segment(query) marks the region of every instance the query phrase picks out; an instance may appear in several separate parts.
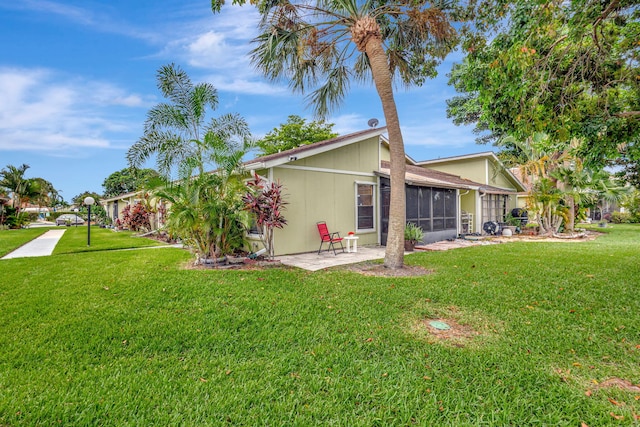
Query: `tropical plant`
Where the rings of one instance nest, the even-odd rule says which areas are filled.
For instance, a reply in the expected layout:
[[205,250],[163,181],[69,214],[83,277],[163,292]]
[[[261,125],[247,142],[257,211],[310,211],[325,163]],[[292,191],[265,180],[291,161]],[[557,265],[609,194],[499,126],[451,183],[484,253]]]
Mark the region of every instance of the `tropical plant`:
[[31,167],[27,164],[23,164],[17,167],[12,165],[8,165],[0,171],[0,187],[5,188],[12,197],[12,207],[19,210],[22,204],[22,198],[29,194],[30,180],[24,177],[26,170]]
[[[393,81],[397,76],[400,82],[407,86],[422,84],[426,78],[435,76],[435,67],[452,49],[456,33],[444,8],[439,2],[375,1],[338,0],[331,2],[257,2],[258,9],[262,16],[259,34],[255,40],[257,46],[252,52],[253,63],[267,77],[272,80],[287,79],[294,91],[303,93],[312,90],[308,98],[317,116],[324,118],[342,102],[346,95],[351,81],[373,81],[382,104],[390,143],[391,179],[391,204],[389,216],[389,230],[384,265],[390,268],[403,267],[405,211],[405,150],[393,90]],[[217,13],[224,2],[220,0],[212,0],[212,10]],[[234,2],[242,4],[245,0]]]
[[[212,147],[211,159],[220,167],[213,172],[182,179],[162,185],[151,191],[152,195],[171,206],[165,218],[165,226],[171,235],[179,237],[193,249],[196,259],[196,264],[214,262],[218,259],[242,249],[245,242],[245,231],[249,223],[249,214],[244,209],[242,198],[246,188],[242,178],[242,158],[253,146],[250,140],[246,140],[242,146],[220,139],[206,142]],[[187,169],[186,176],[191,175]]]
[[265,137],[256,142],[257,147],[261,150],[261,155],[267,155],[276,153],[304,145],[306,145],[325,140],[338,136],[338,134],[332,131],[334,124],[329,124],[322,121],[312,121],[308,123],[304,118],[296,115],[290,115],[286,122],[266,134]]
[[162,93],[170,102],[157,104],[148,112],[144,127],[144,135],[128,149],[126,156],[130,167],[138,168],[147,160],[155,154],[158,171],[166,177],[171,175],[172,167],[177,166],[181,169],[180,176],[186,176],[185,171],[195,171],[201,175],[205,174],[205,165],[214,162],[212,150],[212,142],[218,140],[228,141],[234,138],[243,140],[251,136],[245,119],[235,114],[227,114],[206,122],[208,108],[216,110],[218,103],[218,94],[214,86],[208,83],[193,84],[186,72],[174,64],[161,66],[157,74],[157,85]]
[[146,231],[151,229],[150,218],[150,214],[143,203],[137,203],[133,205],[127,205],[122,212],[122,222],[130,231]]
[[424,232],[422,228],[417,225],[410,222],[405,225],[404,231],[404,239],[411,242],[415,243],[422,240],[424,237]]
[[243,198],[246,210],[253,214],[256,225],[259,232],[260,238],[268,254],[269,259],[273,259],[274,255],[274,232],[276,228],[282,229],[287,223],[282,213],[287,203],[283,198],[282,189],[282,185],[278,182],[265,183],[262,178],[256,174],[253,179],[247,183],[248,191]]
[[630,190],[624,199],[621,204],[624,208],[628,210],[634,223],[640,223],[640,191],[634,188],[635,189]]
[[20,228],[25,225],[29,223],[29,217],[27,213],[22,212],[17,208],[10,206],[6,205],[1,207],[0,218],[0,225],[11,229],[15,229]]

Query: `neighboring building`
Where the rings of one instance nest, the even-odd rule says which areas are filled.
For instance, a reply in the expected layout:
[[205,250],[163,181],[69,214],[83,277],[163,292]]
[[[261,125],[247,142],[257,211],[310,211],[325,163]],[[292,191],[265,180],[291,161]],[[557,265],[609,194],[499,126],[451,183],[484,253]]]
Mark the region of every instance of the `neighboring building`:
[[109,217],[114,225],[117,220],[122,218],[122,213],[126,206],[130,205],[134,205],[142,200],[143,191],[133,192],[127,193],[113,197],[100,200],[100,204],[102,204],[105,209],[108,219]]
[[524,206],[520,199],[525,197],[526,188],[518,178],[507,168],[501,162],[493,152],[483,152],[474,154],[464,155],[417,162],[418,166],[443,172],[454,174],[479,184],[478,189],[460,195],[461,210],[468,214],[473,215],[471,222],[473,226],[473,232],[481,232],[484,223],[491,221],[503,222],[506,215],[514,208]]
[[[124,209],[128,206],[133,206],[139,203],[145,203],[147,207],[158,208],[157,201],[154,197],[149,198],[149,195],[143,191],[136,191],[101,200],[100,203],[105,209],[108,218],[111,220],[111,224],[115,226],[118,224],[118,220],[122,221]],[[150,215],[149,219],[153,230],[160,228],[164,220],[162,213],[158,213],[156,208]]]

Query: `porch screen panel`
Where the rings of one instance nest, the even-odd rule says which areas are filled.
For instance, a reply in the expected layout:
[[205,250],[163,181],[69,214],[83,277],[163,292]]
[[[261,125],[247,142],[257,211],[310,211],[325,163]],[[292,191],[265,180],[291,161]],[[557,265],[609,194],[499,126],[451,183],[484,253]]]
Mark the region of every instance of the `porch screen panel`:
[[433,231],[440,231],[445,229],[444,212],[445,214],[445,202],[444,191],[441,189],[435,189],[435,187],[432,191],[433,215],[432,222],[433,220]]
[[455,190],[444,190],[444,212],[445,228],[449,229],[456,228],[457,224],[456,213],[456,194]]
[[432,229],[431,197],[431,189],[429,188],[423,187],[419,189],[419,220],[417,224],[422,228],[424,232],[430,232]]
[[406,223],[413,223],[417,225],[419,222],[419,188],[414,186],[407,186],[405,191],[406,197]]
[[374,186],[367,184],[357,184],[357,230],[365,230],[374,229],[374,196],[373,192]]

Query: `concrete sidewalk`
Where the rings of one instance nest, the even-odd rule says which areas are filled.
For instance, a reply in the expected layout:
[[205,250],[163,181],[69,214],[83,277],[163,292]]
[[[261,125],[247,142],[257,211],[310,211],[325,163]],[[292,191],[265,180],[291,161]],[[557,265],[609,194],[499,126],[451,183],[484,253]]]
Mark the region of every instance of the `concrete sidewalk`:
[[47,256],[51,255],[58,242],[66,230],[66,228],[60,229],[50,230],[40,236],[1,258],[2,259],[8,259],[26,257],[30,257]]

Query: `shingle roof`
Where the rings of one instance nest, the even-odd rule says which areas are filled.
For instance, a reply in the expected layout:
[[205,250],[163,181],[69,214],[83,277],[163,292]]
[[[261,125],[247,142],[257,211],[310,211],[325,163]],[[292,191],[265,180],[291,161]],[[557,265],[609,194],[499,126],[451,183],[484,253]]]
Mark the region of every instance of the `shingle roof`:
[[[512,190],[481,184],[461,177],[456,175],[417,166],[406,165],[405,180],[409,183],[420,185],[437,186],[447,188],[470,189],[477,189],[484,193],[497,194],[515,194],[516,192]],[[382,160],[379,174],[389,176],[390,174],[390,162]]]

